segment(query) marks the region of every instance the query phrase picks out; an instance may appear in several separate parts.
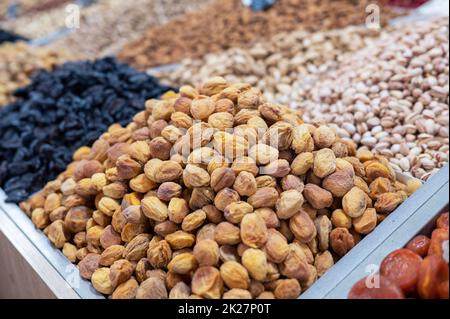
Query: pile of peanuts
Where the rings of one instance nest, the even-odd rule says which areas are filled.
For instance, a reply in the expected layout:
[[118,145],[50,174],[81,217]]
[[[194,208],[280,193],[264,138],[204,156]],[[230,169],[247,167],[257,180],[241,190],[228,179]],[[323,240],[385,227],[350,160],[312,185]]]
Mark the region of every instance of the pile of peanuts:
[[[242,5],[241,0],[231,0],[227,1],[216,1],[205,9],[181,17],[160,27],[149,29],[142,37],[126,46],[117,57],[140,69],[179,62],[184,58],[199,58],[209,53],[214,53],[237,47],[246,47],[256,42],[269,39],[280,33],[301,30],[313,31],[345,27],[351,25],[359,25],[365,22],[365,9],[371,3],[376,3],[381,1],[353,0],[330,1],[320,0],[277,0],[274,6],[263,12],[254,12],[247,7]],[[394,14],[379,3],[382,9],[381,17],[383,22]]]
[[296,298],[309,287],[422,184],[417,180],[411,180],[405,185],[396,180],[396,175],[385,158],[365,150],[357,150],[354,142],[340,138],[326,125],[304,124],[298,112],[281,105],[267,102],[260,90],[243,83],[231,84],[221,77],[215,77],[196,87],[182,86],[179,94],[169,93],[160,100],[147,100],[144,111],[135,115],[133,122],[124,127],[113,125],[90,147],[82,147],[73,154],[74,161],[59,177],[19,206],[31,217],[33,222],[70,261],[77,264],[83,278],[90,280],[97,291],[112,298]]
[[72,59],[70,55],[63,51],[32,47],[23,42],[18,42],[14,43],[6,43],[0,46],[0,61],[5,62],[0,64],[0,107],[1,107],[14,100],[13,94],[16,89],[26,85],[30,82],[30,78],[34,73],[40,69],[52,69],[56,66],[68,60]]
[[229,81],[246,81],[264,90],[269,102],[288,103],[290,107],[301,109],[307,123],[324,122],[336,129],[339,136],[353,141],[389,158],[395,169],[425,180],[448,161],[448,85],[449,79],[448,54],[448,20],[429,21],[391,27],[380,31],[371,31],[364,27],[353,27],[327,32],[308,33],[298,32],[277,35],[272,41],[259,43],[248,49],[232,49],[220,54],[210,54],[198,60],[186,59],[177,70],[151,72],[170,84],[191,83],[196,84],[213,75],[222,75]]

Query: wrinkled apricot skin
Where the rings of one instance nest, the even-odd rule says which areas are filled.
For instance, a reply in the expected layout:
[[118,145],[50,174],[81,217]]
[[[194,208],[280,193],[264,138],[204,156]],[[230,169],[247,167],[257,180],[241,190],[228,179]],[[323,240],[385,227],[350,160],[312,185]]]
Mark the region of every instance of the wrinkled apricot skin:
[[388,278],[392,282],[401,288],[406,295],[415,289],[418,279],[418,274],[422,259],[419,255],[407,249],[398,249],[387,256],[382,262],[380,268],[380,274]]
[[[424,299],[435,299],[439,298],[442,293],[444,297],[446,293],[448,299],[448,289],[449,271],[448,264],[441,258],[437,256],[427,256],[423,261],[420,266],[418,273],[418,279],[417,288],[419,296]],[[445,284],[447,284],[446,291],[445,290]]]
[[428,251],[428,255],[436,255],[442,257],[444,252],[443,251],[443,246],[444,242],[449,240],[449,232],[447,229],[440,228],[436,229],[432,232],[430,246]]
[[387,278],[383,276],[379,276],[380,284],[379,288],[369,288],[366,283],[367,277],[364,278],[359,281],[353,286],[348,295],[348,299],[405,299],[404,295],[401,289]]
[[427,255],[430,245],[430,239],[427,237],[423,235],[418,235],[420,236],[417,236],[413,239],[407,244],[406,249],[409,249],[423,258]]
[[436,222],[436,227],[439,229],[444,229],[449,230],[449,212],[444,212],[446,213],[441,214],[438,218]]

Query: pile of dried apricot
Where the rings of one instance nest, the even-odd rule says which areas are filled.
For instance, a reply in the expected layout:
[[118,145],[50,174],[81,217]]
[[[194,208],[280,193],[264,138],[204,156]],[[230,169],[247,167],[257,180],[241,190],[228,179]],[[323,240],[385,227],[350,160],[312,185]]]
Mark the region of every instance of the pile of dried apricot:
[[145,110],[135,115],[132,123],[124,127],[114,124],[90,147],[83,147],[74,153],[74,162],[54,181],[21,205],[33,221],[72,262],[77,263],[82,277],[91,280],[95,290],[114,298],[296,298],[308,288],[414,191],[421,183],[403,184],[396,180],[396,176],[386,159],[365,150],[356,150],[354,143],[342,140],[327,125],[305,125],[298,113],[284,106],[268,103],[260,91],[247,84],[229,84],[222,78],[213,78],[196,89],[189,86],[182,87],[179,94],[166,94],[163,100],[147,100]]

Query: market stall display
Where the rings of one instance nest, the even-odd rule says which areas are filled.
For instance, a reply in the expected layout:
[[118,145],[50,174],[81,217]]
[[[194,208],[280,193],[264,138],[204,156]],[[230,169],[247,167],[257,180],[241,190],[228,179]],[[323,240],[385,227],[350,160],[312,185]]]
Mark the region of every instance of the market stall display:
[[449,35],[448,0],[401,0],[182,0],[5,0],[0,2],[0,269],[0,298],[151,299],[374,299],[448,299],[448,212],[449,192]]
[[14,94],[15,90],[30,83],[30,79],[37,71],[42,69],[51,70],[58,65],[67,61],[75,59],[75,57],[65,51],[33,47],[23,42],[18,42],[14,43],[5,43],[0,46],[0,75],[0,109],[15,99]]
[[[126,46],[118,55],[119,59],[128,62],[134,66],[141,69],[159,65],[178,62],[185,58],[197,58],[209,53],[219,52],[230,48],[247,46],[260,40],[268,39],[282,32],[298,30],[322,30],[361,24],[365,23],[365,9],[369,2],[364,0],[352,1],[278,0],[274,6],[265,11],[254,12],[249,8],[242,5],[240,0],[231,0],[229,1],[217,1],[203,10],[185,15],[162,26],[147,30],[144,36]],[[382,19],[387,19],[393,14],[386,8],[383,12]]]
[[246,81],[266,91],[267,98],[273,102],[288,103],[291,107],[301,109],[305,122],[312,123],[318,122],[327,123],[336,130],[340,137],[349,139],[389,158],[395,169],[425,180],[448,162],[448,125],[449,109],[448,102],[449,74],[448,19],[443,18],[436,21],[397,25],[381,31],[371,31],[364,27],[352,27],[325,32],[310,33],[298,32],[278,35],[268,42],[263,42],[247,49],[232,49],[220,54],[211,54],[196,60],[186,59],[179,68],[150,72],[166,82],[174,84],[187,83],[196,84],[213,75],[223,76],[231,81]]
[[160,96],[170,88],[159,84],[157,80],[143,73],[138,72],[128,66],[118,63],[111,58],[92,61],[66,63],[52,71],[39,71],[28,86],[18,89],[15,93],[16,101],[0,109],[0,129],[2,136],[0,143],[0,185],[8,195],[8,201],[17,202],[25,199],[43,186],[49,180],[57,176],[72,159],[72,154],[78,147],[92,143],[112,124],[117,123],[124,124],[131,120],[134,114],[143,108],[146,99]]
[[415,237],[409,242],[405,248],[399,249],[387,255],[380,265],[380,273],[372,277],[380,282],[378,286],[370,286],[370,278],[363,278],[354,285],[348,296],[351,299],[402,299],[406,297],[412,298],[431,299],[449,299],[449,253],[448,249],[449,241],[449,213],[445,212],[438,217],[435,223],[435,227],[430,237],[424,234],[419,235]]

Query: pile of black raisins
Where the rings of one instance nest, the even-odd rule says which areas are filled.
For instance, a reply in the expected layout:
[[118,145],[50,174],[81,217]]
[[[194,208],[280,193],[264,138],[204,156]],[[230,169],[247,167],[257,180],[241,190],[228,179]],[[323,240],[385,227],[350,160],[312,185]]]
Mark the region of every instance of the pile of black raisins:
[[154,78],[144,73],[139,72],[124,64],[120,64],[114,58],[106,58],[93,61],[73,62],[64,64],[53,71],[39,71],[32,79],[31,84],[14,92],[18,100],[0,109],[0,186],[8,196],[7,201],[18,203],[43,187],[45,183],[57,177],[71,161],[73,152],[82,145],[91,145],[112,123],[128,124],[136,113],[143,110],[145,101],[150,98],[157,98],[172,88],[162,85]]
[[0,30],[0,44],[7,42],[28,41],[27,40],[27,39],[23,37],[5,30],[1,29]]

